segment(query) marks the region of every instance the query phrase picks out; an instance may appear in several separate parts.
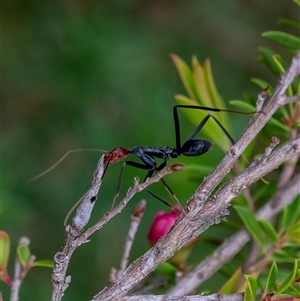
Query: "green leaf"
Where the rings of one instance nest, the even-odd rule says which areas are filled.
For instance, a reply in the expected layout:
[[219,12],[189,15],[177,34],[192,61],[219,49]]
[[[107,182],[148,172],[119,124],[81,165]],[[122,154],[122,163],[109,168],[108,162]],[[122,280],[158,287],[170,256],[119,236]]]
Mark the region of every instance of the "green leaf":
[[278,296],[288,288],[292,283],[295,279],[297,273],[298,267],[298,262],[295,258],[293,269],[286,279],[283,282],[279,287],[273,297],[274,298]]
[[262,230],[267,234],[267,238],[268,237],[274,242],[278,242],[279,238],[278,239],[278,235],[275,229],[272,224],[265,220],[261,219],[258,220],[258,221]]
[[299,6],[300,6],[300,0],[292,0]]
[[193,81],[193,77],[191,69],[180,57],[175,54],[171,54],[171,57],[176,67],[184,86],[188,93],[190,97],[194,99],[196,98],[194,86]]
[[10,253],[10,238],[7,232],[0,230],[0,272],[2,269],[6,269],[7,266]]
[[294,252],[295,248],[289,249],[290,248],[285,248],[280,250],[279,250],[275,253],[272,255],[272,259],[274,259],[278,264],[279,262],[286,263],[288,262],[293,263],[295,259],[296,258],[297,258],[299,254],[298,255],[295,251]]
[[242,270],[241,267],[239,267],[226,282],[219,291],[220,294],[230,294],[235,292],[236,290],[236,288],[242,274]]
[[177,269],[175,266],[168,262],[164,262],[164,263],[159,264],[157,268],[156,267],[156,271],[160,272],[162,274],[170,276],[175,276]]
[[[300,23],[296,21],[284,18],[280,18],[278,21],[279,24],[283,24],[293,26],[299,28],[300,28]],[[300,1],[299,2],[300,4]]]
[[288,126],[283,123],[283,122],[276,119],[277,118],[272,117],[269,121],[269,125],[272,125],[278,127],[280,129],[284,130],[285,132],[289,132],[290,130]]
[[33,266],[38,267],[46,267],[53,268],[54,264],[54,261],[50,259],[43,259],[45,260],[41,260],[35,261]]
[[287,217],[286,228],[287,230],[292,227],[294,227],[295,224],[298,220],[299,222],[300,208],[300,196],[297,196],[294,201],[288,206],[287,211],[288,219]]
[[266,285],[262,299],[266,296],[271,289],[275,287],[276,282],[278,273],[278,269],[277,265],[275,261],[273,261],[271,268],[269,272],[267,280]]
[[17,252],[18,258],[21,263],[23,267],[27,264],[30,258],[31,254],[29,246],[26,244],[19,244],[17,248]]
[[212,106],[210,93],[209,93],[206,81],[204,71],[204,69],[194,56],[193,59],[193,77],[196,93],[196,99],[198,103],[199,104],[208,106]]
[[[288,288],[287,292],[288,292],[294,296],[297,296],[299,299],[300,294],[300,286],[297,284],[293,284]],[[293,300],[298,301],[300,300],[298,299],[299,300],[295,299]]]
[[245,226],[252,236],[257,242],[262,249],[264,249],[265,245],[265,241],[263,238],[262,231],[258,222],[255,216],[250,212],[248,208],[240,206],[234,206],[234,210],[235,209],[242,220]]
[[267,31],[262,34],[263,37],[266,37],[282,45],[295,50],[299,48],[300,48],[300,38],[299,38],[295,36],[284,32],[276,31]]
[[242,100],[230,100],[229,103],[234,106],[238,108],[239,109],[241,109],[246,112],[254,112],[256,110],[254,106],[253,105]]
[[281,73],[274,61],[273,56],[278,54],[273,51],[265,47],[260,47],[258,48],[260,55],[258,59],[266,64],[273,74],[277,77],[281,74]]
[[284,207],[280,216],[279,221],[279,231],[281,232],[285,232],[287,223],[287,218],[288,212],[287,207]]
[[[217,90],[215,82],[213,76],[210,60],[208,59],[206,59],[203,65],[204,67],[205,73],[206,83],[208,87],[212,102],[211,101],[211,105],[214,107],[221,108],[227,108],[225,107],[225,103],[223,100],[220,96]],[[224,126],[229,126],[229,122],[224,118],[222,121],[224,124]]]
[[245,275],[246,280],[248,285],[245,291],[244,297],[244,301],[254,301],[256,296],[257,287],[257,283],[256,279],[253,276],[249,275]]
[[286,234],[289,241],[292,241],[297,243],[300,244],[300,220],[296,222],[295,223],[295,224],[287,230]]

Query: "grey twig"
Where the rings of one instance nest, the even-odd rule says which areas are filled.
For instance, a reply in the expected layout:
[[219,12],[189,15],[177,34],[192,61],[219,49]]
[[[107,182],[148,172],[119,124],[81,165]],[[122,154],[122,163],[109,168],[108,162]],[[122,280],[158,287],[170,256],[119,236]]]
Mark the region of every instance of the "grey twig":
[[132,245],[139,225],[144,214],[145,209],[146,205],[146,201],[142,199],[135,207],[131,216],[131,221],[126,240],[122,257],[120,268],[117,273],[117,277],[122,273],[123,273],[127,266]]

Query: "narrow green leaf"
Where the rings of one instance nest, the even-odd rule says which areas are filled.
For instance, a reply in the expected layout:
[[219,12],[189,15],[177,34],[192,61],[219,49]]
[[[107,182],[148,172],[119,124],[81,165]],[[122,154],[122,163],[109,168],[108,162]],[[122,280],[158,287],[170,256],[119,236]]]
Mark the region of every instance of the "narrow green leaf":
[[300,0],[292,0],[299,6],[300,6]]
[[31,254],[29,246],[25,244],[19,244],[17,248],[17,252],[18,258],[21,263],[23,267],[27,264],[30,258]]
[[[297,284],[291,284],[291,285],[288,289],[287,291],[294,296],[298,297],[299,298],[300,294],[300,286]],[[296,301],[300,301],[300,299],[294,299],[294,300],[292,298],[292,301]]]
[[278,273],[278,269],[277,265],[275,261],[273,261],[272,265],[269,272],[267,280],[266,285],[262,299],[267,295],[269,291],[275,287],[276,282]]
[[[204,68],[206,81],[212,101],[212,105],[213,107],[222,108],[226,108],[225,103],[218,92],[216,86],[213,75],[211,65],[210,59],[206,59],[203,65]],[[226,123],[223,125],[227,125]],[[225,120],[222,121],[225,122]]]
[[178,103],[179,104],[193,105],[197,106],[198,104],[195,100],[183,95],[179,94],[178,94],[174,96],[176,100]]
[[245,275],[246,280],[248,285],[245,291],[244,297],[244,301],[254,301],[256,296],[257,286],[257,282],[255,278],[253,276],[249,275]]
[[280,129],[284,130],[285,132],[289,132],[290,130],[288,126],[283,123],[283,122],[276,119],[277,118],[272,117],[269,121],[269,123],[268,121],[269,125],[272,125],[278,127]]
[[242,220],[245,226],[250,233],[257,242],[262,249],[264,249],[265,245],[265,241],[263,238],[262,231],[258,222],[255,216],[248,210],[250,209],[240,206],[234,206],[234,210],[235,209]]
[[52,268],[54,265],[54,261],[50,259],[43,259],[45,260],[41,260],[35,261],[33,266],[38,267],[47,267]]
[[278,296],[288,288],[295,279],[297,273],[298,267],[298,261],[296,260],[295,259],[293,268],[291,272],[288,276],[279,287],[273,297],[274,298]]
[[175,266],[168,262],[164,262],[164,263],[158,265],[158,268],[157,266],[156,271],[164,275],[167,275],[168,277],[175,278],[176,272],[177,270]]
[[269,49],[265,47],[260,47],[258,48],[260,55],[258,59],[266,64],[273,74],[277,77],[281,74],[280,71],[275,63],[273,59],[273,55],[277,55],[274,51]]
[[253,105],[242,100],[230,100],[229,103],[234,106],[238,108],[239,110],[243,110],[245,112],[254,112],[256,109]]
[[279,24],[283,24],[293,26],[299,28],[300,28],[300,23],[296,21],[284,18],[280,18],[278,21]]
[[280,216],[279,221],[279,232],[285,232],[287,223],[287,219],[288,211],[287,207],[284,207]]
[[242,270],[241,267],[239,267],[226,282],[219,291],[220,294],[230,294],[235,293],[238,282],[239,281],[242,274]]
[[193,77],[191,69],[180,57],[175,54],[171,54],[171,57],[179,74],[184,86],[188,93],[190,97],[194,99],[196,98],[193,83]]
[[288,206],[287,211],[288,218],[287,219],[286,225],[286,229],[289,230],[289,228],[294,227],[295,224],[298,220],[299,222],[300,208],[300,196],[297,196],[294,201]]
[[10,253],[10,238],[7,232],[0,230],[0,272],[2,269],[5,270],[7,266]]
[[295,36],[284,32],[276,31],[267,31],[262,34],[263,37],[266,37],[278,43],[282,44],[282,45],[295,50],[300,48],[300,38],[299,38]]
[[300,245],[300,220],[296,221],[293,226],[289,227],[289,228],[286,233],[288,240],[292,242],[299,243]]
[[272,255],[272,259],[276,261],[278,263],[283,262],[281,263],[286,263],[288,262],[293,263],[295,259],[296,258],[297,258],[299,254],[298,255],[295,251],[294,252],[295,248],[286,248],[279,250],[275,253]]
[[193,76],[196,93],[196,99],[199,105],[204,105],[209,107],[213,107],[212,102],[210,94],[208,90],[207,84],[205,79],[204,70],[202,66],[198,63],[199,64],[194,64],[193,69]]
[[273,242],[278,242],[278,235],[275,229],[272,224],[265,220],[261,219],[258,220],[258,221],[262,230],[266,233],[266,236],[270,238]]

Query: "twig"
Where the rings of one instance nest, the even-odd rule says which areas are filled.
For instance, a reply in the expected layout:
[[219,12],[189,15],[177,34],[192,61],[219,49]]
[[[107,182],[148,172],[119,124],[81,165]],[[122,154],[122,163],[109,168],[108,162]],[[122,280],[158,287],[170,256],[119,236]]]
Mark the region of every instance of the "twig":
[[52,275],[53,290],[52,297],[52,301],[60,301],[71,280],[71,276],[66,276],[66,272],[72,255],[76,248],[76,244],[73,243],[82,231],[83,227],[88,223],[91,213],[96,201],[98,192],[101,185],[104,169],[104,165],[103,161],[104,157],[103,155],[99,160],[91,182],[91,187],[89,190],[84,196],[81,203],[78,208],[72,225],[66,225],[66,233],[65,244],[62,251],[57,253],[54,257],[55,262]]
[[160,295],[156,295],[128,296],[122,297],[122,299],[116,299],[116,301],[243,301],[244,299],[243,294],[241,293],[239,294],[229,294],[231,295],[214,294],[205,296],[201,295],[195,295],[180,297],[181,296]]
[[[27,274],[32,267],[36,258],[33,254],[29,259],[25,266],[22,269],[22,265],[18,257],[17,256],[15,260],[14,271],[14,277],[11,288],[11,292],[10,301],[18,301],[19,299],[19,293],[21,286],[22,283]],[[30,242],[29,238],[25,236],[22,236],[19,241],[19,245],[24,245],[29,246]]]
[[144,183],[139,184],[138,178],[135,178],[134,182],[134,186],[128,190],[126,197],[110,212],[109,212],[100,220],[94,225],[85,231],[81,236],[77,238],[76,242],[77,246],[85,242],[88,237],[94,233],[99,230],[111,219],[122,211],[130,200],[132,199],[134,195],[141,191],[145,189],[150,185],[159,181],[163,177],[168,174],[172,173],[172,172],[180,170],[184,166],[181,164],[176,164],[171,166],[167,166],[154,176],[147,179]]
[[[93,301],[100,300],[102,301],[109,300],[123,296],[161,263],[168,259],[173,255],[175,251],[207,229],[211,225],[220,221],[226,212],[222,211],[229,205],[232,199],[247,187],[274,169],[300,151],[300,138],[294,140],[288,143],[268,157],[254,168],[250,166],[247,171],[236,177],[234,181],[225,186],[214,199],[208,199],[211,192],[231,169],[234,163],[241,154],[272,116],[279,106],[285,104],[287,100],[285,93],[288,87],[300,73],[300,50],[293,59],[290,67],[282,77],[275,90],[274,94],[264,109],[265,114],[256,114],[240,138],[224,158],[216,169],[203,182],[189,201],[184,213],[165,237],[159,240],[157,244],[146,253],[129,266],[125,272],[112,284],[93,297]],[[273,161],[270,161],[271,156]]]
[[131,216],[131,221],[126,240],[123,253],[119,271],[117,273],[117,278],[122,273],[123,273],[127,266],[132,245],[139,225],[144,214],[145,209],[146,205],[146,202],[147,201],[143,200],[137,204],[133,211],[133,213]]

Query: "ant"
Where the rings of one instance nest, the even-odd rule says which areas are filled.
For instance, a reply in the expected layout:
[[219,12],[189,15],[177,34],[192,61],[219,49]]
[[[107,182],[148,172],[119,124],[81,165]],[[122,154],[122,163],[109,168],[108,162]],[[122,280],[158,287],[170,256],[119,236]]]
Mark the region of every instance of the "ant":
[[[176,146],[173,148],[168,146],[156,147],[137,146],[129,149],[122,147],[117,147],[104,155],[104,164],[106,164],[103,177],[109,165],[122,161],[129,155],[133,155],[139,158],[143,162],[126,161],[124,162],[119,175],[117,187],[112,207],[119,194],[125,165],[131,166],[148,171],[143,182],[153,175],[154,172],[158,172],[166,166],[169,158],[176,158],[181,155],[194,157],[203,155],[213,147],[213,143],[210,141],[202,139],[195,139],[195,137],[201,130],[210,118],[212,118],[231,142],[233,144],[235,143],[233,139],[221,123],[211,114],[206,115],[183,143],[181,143],[180,126],[178,113],[178,109],[192,109],[216,112],[225,112],[249,115],[257,113],[264,113],[263,111],[245,112],[223,109],[199,106],[187,105],[177,105],[173,107],[173,115],[174,121]],[[72,152],[82,151],[82,149],[69,150],[61,159],[48,169],[27,181],[31,182],[43,176],[54,168]],[[161,179],[162,183],[171,194],[177,200],[173,192],[164,179]],[[150,191],[147,190],[150,194],[168,206],[172,208],[170,204],[160,198]],[[157,159],[163,160],[163,162],[158,165]],[[91,151],[96,151],[92,149]]]
[[[144,179],[144,182],[153,175],[154,171],[158,172],[165,167],[170,157],[175,159],[181,155],[188,156],[200,156],[206,153],[213,147],[213,142],[206,140],[194,138],[201,130],[210,118],[212,118],[231,142],[233,144],[235,143],[233,139],[221,123],[213,115],[209,114],[202,119],[198,125],[183,143],[181,143],[179,118],[178,113],[178,109],[181,108],[203,110],[215,112],[226,112],[244,114],[262,113],[262,111],[246,112],[199,106],[185,105],[177,105],[173,107],[173,114],[175,129],[176,146],[173,148],[168,146],[158,147],[137,146],[129,149],[122,147],[117,147],[105,155],[104,162],[107,166],[124,160],[129,155],[133,155],[139,158],[143,162],[141,163],[130,161],[126,161],[124,162],[119,175],[117,188],[113,203],[113,205],[119,194],[122,179],[125,165],[129,165],[141,169],[148,171]],[[178,202],[174,194],[171,189],[167,184],[164,179],[161,179],[162,183],[175,199]],[[172,208],[171,205],[154,194],[151,191],[147,190],[150,194],[168,206]],[[162,159],[163,161],[159,166],[156,159]]]

